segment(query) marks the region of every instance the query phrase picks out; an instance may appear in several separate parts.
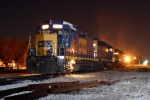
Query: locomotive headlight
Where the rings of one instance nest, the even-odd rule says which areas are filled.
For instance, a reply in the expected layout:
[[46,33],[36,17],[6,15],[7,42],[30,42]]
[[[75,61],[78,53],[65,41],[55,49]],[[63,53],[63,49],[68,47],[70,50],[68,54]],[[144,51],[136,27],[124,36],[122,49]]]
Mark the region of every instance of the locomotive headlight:
[[63,27],[61,24],[53,24],[53,28],[60,29]]
[[49,25],[47,23],[46,25],[42,25],[42,29],[48,29],[49,27]]

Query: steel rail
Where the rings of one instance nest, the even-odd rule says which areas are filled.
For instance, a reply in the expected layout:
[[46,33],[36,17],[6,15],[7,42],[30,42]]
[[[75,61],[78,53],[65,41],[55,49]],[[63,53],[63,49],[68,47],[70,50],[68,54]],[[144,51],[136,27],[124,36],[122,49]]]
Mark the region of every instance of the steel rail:
[[24,94],[20,95],[17,95],[3,98],[6,100],[23,100],[32,99],[40,97],[45,96],[47,95],[47,91],[46,90],[44,91],[38,91]]
[[72,85],[77,84],[80,82],[78,81],[75,81],[71,82],[64,82],[50,83],[36,84],[29,84],[28,86],[28,90],[46,90],[52,87],[59,87]]
[[28,90],[28,87],[26,86],[22,87],[12,89],[4,90],[0,91],[0,97],[5,96],[10,94],[17,93],[19,92]]
[[87,87],[92,87],[100,85],[99,84],[98,80],[94,80],[96,81],[85,82],[83,83],[79,83],[74,85],[59,87],[53,87],[50,89],[50,93],[53,94],[57,93],[66,92],[79,89]]
[[94,87],[99,85],[101,84],[97,81],[99,80],[94,80],[94,81],[79,83],[79,81],[69,82],[63,82],[51,83],[35,84],[30,84],[26,87],[24,87],[24,90],[23,87],[17,89],[11,90],[13,92],[8,92],[9,90],[5,91],[7,92],[2,95],[4,96],[5,95],[11,94],[9,93],[20,92],[22,91],[21,88],[23,89],[23,91],[27,90],[31,90],[34,92],[23,94],[13,96],[5,97],[3,98],[6,100],[24,100],[36,98],[48,95],[48,93],[51,94],[55,94],[59,93],[66,92],[74,90],[81,89],[87,87]]

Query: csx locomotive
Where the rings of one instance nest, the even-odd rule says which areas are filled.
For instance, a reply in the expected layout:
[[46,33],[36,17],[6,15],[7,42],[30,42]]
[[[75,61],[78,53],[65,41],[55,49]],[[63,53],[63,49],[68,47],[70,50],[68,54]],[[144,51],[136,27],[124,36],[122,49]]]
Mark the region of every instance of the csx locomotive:
[[46,74],[48,73],[50,74],[65,73],[77,71],[94,70],[103,69],[109,67],[113,67],[114,57],[114,48],[109,44],[97,38],[92,37],[87,35],[87,33],[76,26],[68,22],[61,20],[47,20],[49,21],[44,21],[43,24],[37,27],[35,38],[35,47],[32,47],[30,42],[29,45],[28,51],[28,56],[26,60],[26,64],[27,70],[30,73]]

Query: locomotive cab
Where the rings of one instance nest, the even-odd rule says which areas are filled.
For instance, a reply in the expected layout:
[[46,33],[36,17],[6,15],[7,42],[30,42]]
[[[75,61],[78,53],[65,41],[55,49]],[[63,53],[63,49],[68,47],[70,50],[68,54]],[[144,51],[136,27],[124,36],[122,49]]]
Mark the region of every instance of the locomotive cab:
[[42,74],[47,73],[54,74],[52,73],[57,73],[61,71],[61,73],[65,73],[66,71],[64,67],[65,67],[65,63],[66,49],[69,48],[70,48],[70,40],[73,39],[74,39],[72,30],[76,30],[75,29],[72,24],[69,23],[61,20],[51,20],[47,21],[44,21],[42,25],[38,26],[37,29],[35,37],[35,47],[33,48],[29,48],[29,57],[28,57],[26,62],[27,66],[27,69],[29,73],[40,73]]

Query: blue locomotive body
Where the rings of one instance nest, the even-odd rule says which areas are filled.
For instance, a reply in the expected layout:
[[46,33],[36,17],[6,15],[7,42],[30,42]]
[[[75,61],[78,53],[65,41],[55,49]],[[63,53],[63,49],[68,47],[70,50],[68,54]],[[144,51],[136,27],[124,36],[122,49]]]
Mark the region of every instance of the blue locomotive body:
[[[103,41],[100,41],[99,39],[88,36],[86,32],[80,29],[76,26],[72,24],[62,20],[47,20],[49,21],[44,21],[42,25],[38,26],[35,38],[35,47],[33,47],[29,46],[29,54],[27,59],[26,60],[27,71],[30,73],[34,73],[43,74],[48,73],[52,74],[59,73],[66,73],[75,71],[92,70],[98,69],[102,69],[105,67],[107,67],[108,63],[112,63],[113,61],[113,47]],[[31,45],[31,43],[28,44]]]

